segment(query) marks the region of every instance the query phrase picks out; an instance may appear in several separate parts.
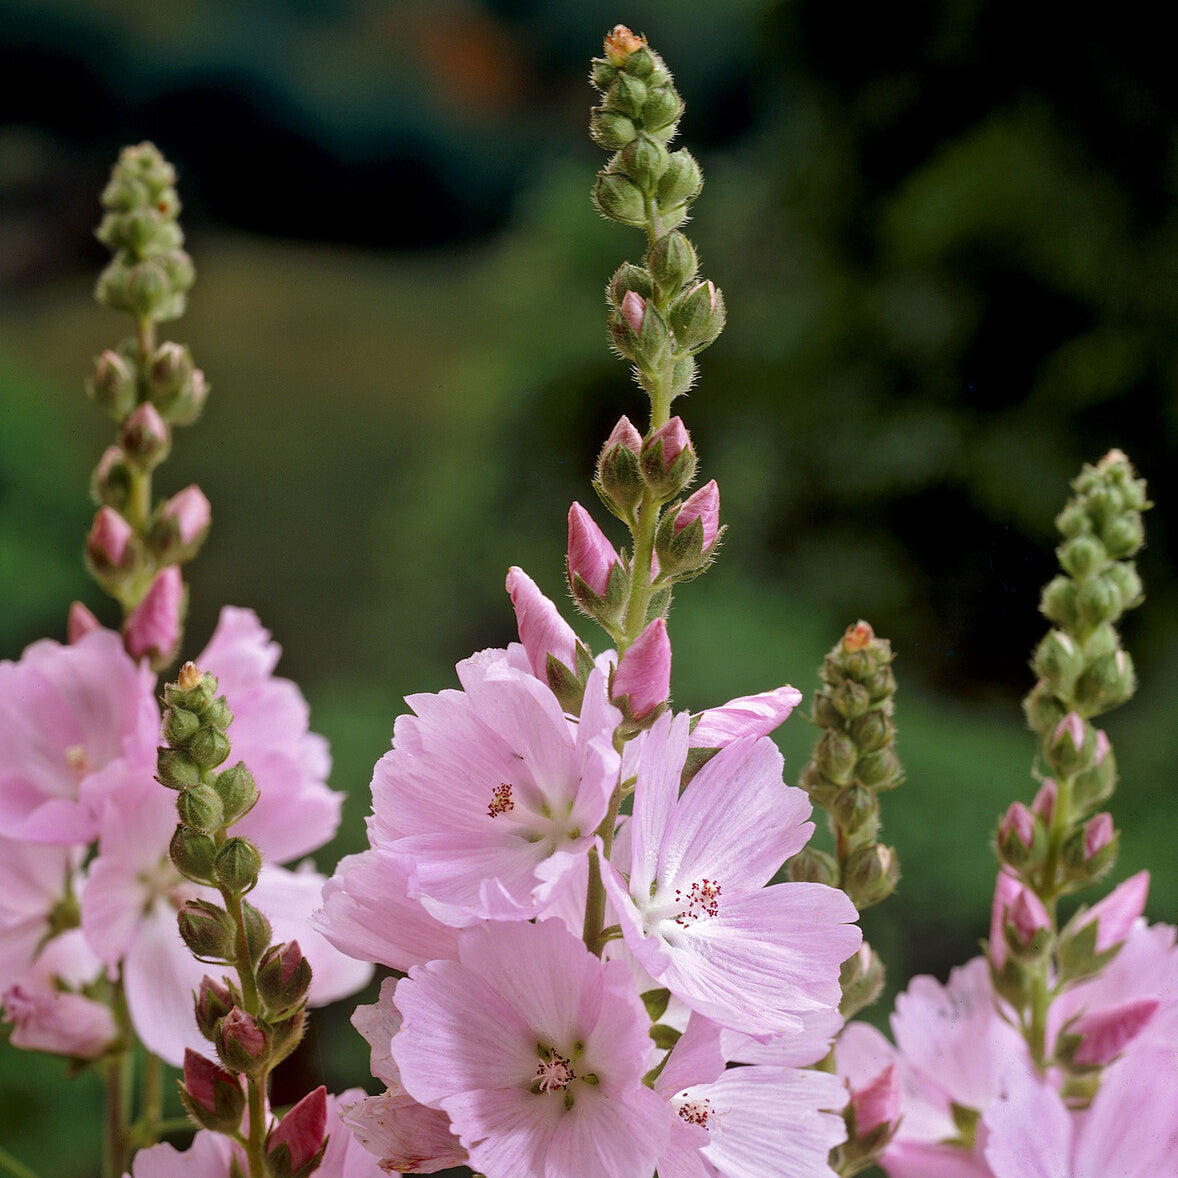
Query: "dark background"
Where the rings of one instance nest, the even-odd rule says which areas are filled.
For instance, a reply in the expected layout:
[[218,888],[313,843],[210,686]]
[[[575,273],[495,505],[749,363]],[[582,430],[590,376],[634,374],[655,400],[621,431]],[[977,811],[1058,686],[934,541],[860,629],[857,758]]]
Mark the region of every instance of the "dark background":
[[[126,334],[128,323],[89,300],[105,254],[93,238],[98,194],[121,144],[152,138],[176,165],[197,278],[188,315],[164,334],[189,343],[214,388],[205,419],[180,435],[157,483],[165,495],[197,479],[214,504],[214,531],[192,571],[189,654],[205,643],[223,601],[253,606],[286,649],[281,670],[299,680],[336,752],[335,787],[350,791],[345,829],[320,866],[362,845],[368,779],[406,694],[452,685],[454,660],[514,636],[502,576],[516,562],[561,601],[565,514],[572,498],[594,505],[587,479],[600,444],[622,411],[644,425],[643,401],[605,345],[602,285],[621,259],[641,257],[641,236],[597,217],[587,195],[603,156],[587,141],[588,61],[618,19],[647,34],[673,70],[688,104],[681,131],[708,179],[690,231],[728,303],[730,328],[703,357],[699,387],[677,405],[722,496],[729,537],[716,569],[680,592],[672,618],[676,702],[692,709],[789,681],[810,693],[822,653],[861,615],[895,643],[903,788],[885,800],[885,831],[905,867],[900,892],[864,920],[897,981],[966,960],[985,931],[993,868],[989,834],[1009,800],[1033,795],[1033,744],[1019,717],[1028,655],[1043,630],[1037,591],[1053,573],[1054,518],[1080,465],[1119,445],[1135,460],[1157,502],[1141,564],[1150,601],[1125,626],[1142,681],[1140,699],[1108,721],[1124,780],[1111,808],[1124,833],[1118,878],[1150,865],[1156,919],[1178,913],[1170,699],[1176,686],[1174,433],[1178,427],[1178,139],[1170,44],[1143,3],[1058,17],[1019,3],[954,0],[891,6],[680,0],[676,4],[363,0],[0,3],[0,655],[13,658],[38,635],[60,636],[73,597],[118,620],[80,569],[89,476],[110,426],[80,392],[91,357]],[[48,1178],[93,1174],[97,1085],[74,1081],[68,1133],[44,1106],[63,1069],[1,1049],[2,1141]],[[344,1087],[367,1075],[345,1013],[321,1021],[297,1079]],[[781,732],[790,773],[807,757],[812,734],[800,716]]]

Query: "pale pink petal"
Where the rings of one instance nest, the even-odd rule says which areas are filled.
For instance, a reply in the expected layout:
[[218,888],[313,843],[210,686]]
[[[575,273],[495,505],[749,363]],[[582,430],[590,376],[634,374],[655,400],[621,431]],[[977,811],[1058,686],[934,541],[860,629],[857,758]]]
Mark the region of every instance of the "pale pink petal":
[[133,1178],[227,1178],[232,1158],[236,1157],[244,1169],[245,1159],[243,1151],[223,1135],[209,1131],[197,1132],[191,1146],[182,1152],[169,1144],[159,1144],[135,1153],[132,1171]]
[[1127,938],[1135,920],[1143,913],[1148,892],[1150,879],[1149,871],[1142,871],[1124,881],[1107,896],[1085,912],[1074,922],[1077,929],[1097,922],[1096,952],[1102,952]]
[[690,743],[692,747],[721,748],[742,736],[767,736],[780,726],[802,699],[802,693],[795,688],[787,685],[775,690],[754,695],[736,698],[721,706],[703,711],[691,732]]
[[368,1153],[381,1160],[381,1172],[431,1173],[465,1164],[468,1154],[450,1130],[449,1119],[445,1113],[420,1104],[407,1095],[386,1093],[380,1096],[366,1097],[344,1108],[340,1116],[344,1124]]
[[507,577],[506,588],[511,597],[516,616],[520,639],[526,651],[532,673],[543,683],[548,683],[547,660],[549,653],[571,671],[576,672],[576,636],[570,625],[563,619],[553,602],[541,593],[535,582],[521,569],[512,566]]

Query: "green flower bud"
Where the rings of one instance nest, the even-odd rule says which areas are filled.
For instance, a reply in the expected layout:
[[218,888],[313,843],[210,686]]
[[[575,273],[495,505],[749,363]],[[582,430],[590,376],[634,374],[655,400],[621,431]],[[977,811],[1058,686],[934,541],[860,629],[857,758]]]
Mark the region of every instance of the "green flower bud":
[[247,902],[242,903],[247,945],[251,960],[256,963],[271,943],[272,935],[270,923],[263,914]]
[[303,955],[296,940],[267,948],[260,961],[257,973],[258,990],[269,1019],[276,1021],[288,1017],[301,1006],[311,982],[312,974],[310,964]]
[[658,86],[651,89],[641,109],[641,120],[644,127],[648,132],[658,132],[672,127],[683,113],[683,103],[679,96],[671,86]]
[[696,364],[694,358],[689,355],[683,355],[676,360],[672,371],[671,390],[672,397],[687,393],[694,383],[696,375]]
[[135,407],[137,400],[137,377],[133,364],[116,350],[108,349],[95,359],[91,375],[86,382],[86,393],[116,421],[121,421]]
[[1070,539],[1057,550],[1057,556],[1062,567],[1072,577],[1083,580],[1108,563],[1109,555],[1105,547],[1097,537],[1089,533],[1083,533]]
[[222,732],[226,731],[232,722],[233,716],[224,697],[220,696],[213,699],[203,711],[201,717],[201,721],[204,726],[212,728]]
[[726,316],[722,293],[709,281],[701,281],[687,291],[672,303],[669,309],[669,321],[679,348],[697,353],[714,341],[723,329]]
[[121,514],[126,506],[129,497],[132,474],[124,454],[120,447],[114,445],[107,447],[92,473],[90,488],[92,496],[96,502],[110,507]]
[[1055,523],[1058,530],[1068,539],[1091,531],[1091,522],[1082,504],[1072,501],[1056,518]]
[[222,802],[216,791],[212,786],[201,783],[181,791],[177,799],[177,811],[181,823],[189,829],[199,833],[212,834],[222,829],[225,825]]
[[882,792],[896,787],[902,783],[904,779],[901,765],[893,747],[886,746],[862,755],[856,763],[855,774],[861,783],[876,792]]
[[164,700],[166,705],[185,707],[201,716],[216,697],[219,689],[219,680],[209,673],[202,673],[193,663],[188,663],[182,668],[177,682],[164,685]]
[[831,701],[836,711],[844,720],[851,721],[867,712],[872,703],[871,695],[866,685],[847,678],[832,688]]
[[593,59],[591,70],[590,81],[595,88],[603,92],[607,91],[617,76],[618,70],[617,66],[603,59]]
[[851,1019],[856,1013],[877,1001],[882,991],[886,978],[885,969],[879,956],[865,941],[858,952],[843,962],[840,973],[840,983],[843,995],[839,1010],[845,1020]]
[[639,227],[645,224],[646,214],[643,192],[628,176],[616,171],[604,171],[599,173],[593,195],[596,206],[602,214],[621,223]]
[[1032,666],[1037,676],[1059,687],[1067,688],[1083,670],[1085,662],[1084,653],[1071,637],[1058,629],[1051,629],[1041,642],[1032,661]]
[[156,780],[168,788],[179,790],[185,790],[201,783],[201,774],[200,767],[186,751],[162,747],[157,750],[157,769]]
[[849,735],[829,728],[822,735],[815,750],[813,760],[825,777],[835,782],[845,785],[851,783],[857,758],[857,750]]
[[230,984],[226,984],[224,979],[219,982],[207,975],[202,980],[199,990],[195,997],[195,1017],[199,1029],[204,1038],[214,1042],[216,1024],[222,1018],[236,1005],[241,1004],[241,994]]
[[270,1027],[239,1007],[234,1007],[217,1025],[214,1040],[218,1055],[225,1066],[233,1071],[252,1076],[273,1065],[272,1049],[272,1036]]
[[669,158],[666,148],[644,135],[640,135],[621,151],[619,161],[620,169],[647,195],[653,195],[660,178],[667,169]]
[[1101,538],[1110,555],[1115,561],[1130,558],[1140,550],[1144,543],[1144,526],[1140,515],[1135,512],[1128,512],[1114,517],[1107,521],[1101,531]]
[[1076,596],[1077,617],[1082,627],[1086,630],[1115,621],[1121,614],[1120,594],[1113,580],[1102,574],[1080,584]]
[[834,727],[841,727],[843,718],[830,695],[820,690],[814,696],[812,707],[812,720],[816,725],[827,728]]
[[235,955],[235,937],[232,919],[227,912],[211,902],[203,900],[188,900],[181,908],[178,914],[178,924],[180,935],[194,956],[201,960],[232,961]]
[[645,304],[653,295],[653,282],[650,273],[644,268],[625,262],[616,270],[609,283],[607,294],[610,304],[616,308],[620,308],[627,295],[632,292],[638,295]]
[[1095,763],[1075,776],[1073,780],[1073,808],[1076,816],[1082,816],[1094,810],[1105,802],[1114,792],[1117,780],[1116,757],[1106,740],[1101,742],[1098,735]]
[[881,710],[871,710],[855,719],[850,726],[850,734],[861,753],[871,752],[893,741],[895,731],[894,722]]
[[1029,727],[1041,735],[1054,730],[1066,714],[1067,709],[1054,693],[1048,681],[1040,680],[1024,700],[1023,708]]
[[242,761],[219,773],[214,782],[214,787],[220,798],[223,806],[226,826],[236,823],[251,810],[260,796],[256,782],[252,774]]
[[685,147],[670,154],[667,169],[660,179],[657,191],[657,199],[660,209],[666,214],[685,207],[699,194],[703,184],[702,174],[698,164]]
[[787,867],[789,879],[794,882],[808,882],[819,883],[833,887],[839,887],[839,870],[836,862],[831,855],[810,846],[807,846],[789,860]]
[[263,858],[256,846],[248,839],[236,836],[228,839],[216,854],[214,870],[217,883],[226,890],[236,893],[245,893],[256,885]]
[[625,72],[621,72],[615,78],[605,97],[603,104],[603,110],[619,113],[637,122],[641,120],[644,105],[648,96],[648,87],[644,80]]
[[[630,53],[621,64],[621,69],[626,73],[638,78],[648,78],[655,72],[657,64],[655,56],[649,48],[644,45]],[[659,70],[660,75],[665,77],[665,70]]]
[[868,828],[878,829],[879,817],[879,804],[874,792],[862,785],[855,782],[838,795],[831,809],[831,813],[840,829],[853,837]]
[[899,877],[899,863],[893,849],[877,843],[855,851],[847,861],[843,881],[843,888],[860,911],[883,900],[893,892]]
[[205,884],[214,884],[213,865],[217,850],[214,840],[206,834],[200,833],[182,824],[176,828],[170,843],[169,857],[181,874],[194,882]]
[[[1121,612],[1134,608],[1144,600],[1142,581],[1132,562],[1117,562],[1109,567],[1103,575],[1115,586],[1120,602]],[[1089,653],[1092,653],[1091,638],[1088,644]]]
[[1114,653],[1096,659],[1078,680],[1075,689],[1076,701],[1090,714],[1099,714],[1119,706],[1131,698],[1136,689],[1136,678],[1132,659],[1126,651],[1119,650]]
[[224,733],[210,727],[202,727],[189,742],[188,751],[196,762],[204,768],[212,768],[222,763],[231,751],[230,743]]
[[673,299],[694,276],[698,267],[698,259],[694,248],[686,236],[677,230],[673,230],[658,239],[648,252],[646,259],[647,265],[663,299]]
[[1073,632],[1078,628],[1077,587],[1072,580],[1064,576],[1057,576],[1045,586],[1041,597],[1040,610],[1048,619],[1065,631]]
[[591,113],[590,134],[593,141],[606,150],[615,151],[622,149],[637,137],[638,132],[632,119],[617,111],[596,109]]
[[194,736],[201,726],[201,719],[194,713],[182,707],[176,706],[168,709],[164,723],[164,730],[166,738],[172,746],[183,746]]

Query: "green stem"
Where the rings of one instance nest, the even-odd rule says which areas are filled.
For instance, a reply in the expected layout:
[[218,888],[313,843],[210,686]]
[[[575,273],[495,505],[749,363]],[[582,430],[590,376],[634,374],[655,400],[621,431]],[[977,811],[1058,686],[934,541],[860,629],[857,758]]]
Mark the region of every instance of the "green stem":
[[15,1158],[0,1145],[0,1169],[16,1178],[40,1178],[35,1172]]
[[143,1074],[143,1109],[139,1142],[140,1146],[154,1144],[159,1140],[162,1133],[163,1116],[162,1063],[159,1057],[149,1051],[145,1051]]
[[[597,849],[592,848],[589,857],[589,871],[583,939],[587,947],[599,957],[608,938],[603,937],[606,896]],[[623,792],[620,781],[612,795],[608,811],[597,832],[601,839],[604,855],[607,860],[612,849],[612,843]]]
[[130,1133],[127,1121],[128,1098],[131,1079],[131,1055],[129,1051],[123,1051],[102,1064],[101,1070],[105,1093],[105,1116],[103,1162],[103,1178],[120,1178],[128,1169],[130,1157]]
[[257,1077],[248,1079],[248,1100],[250,1127],[249,1136],[246,1148],[249,1178],[266,1178],[267,1171],[265,1156],[266,1122],[265,1097],[268,1080],[268,1073],[264,1072]]

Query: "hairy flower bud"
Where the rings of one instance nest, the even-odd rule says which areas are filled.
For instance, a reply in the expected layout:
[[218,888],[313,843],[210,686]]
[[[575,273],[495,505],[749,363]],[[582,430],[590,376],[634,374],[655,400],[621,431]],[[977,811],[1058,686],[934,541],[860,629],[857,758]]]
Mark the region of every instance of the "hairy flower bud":
[[256,781],[244,762],[239,762],[218,774],[214,781],[213,786],[220,798],[223,806],[225,824],[230,825],[238,821],[253,808],[260,796]]
[[222,803],[215,789],[210,785],[202,782],[181,791],[177,799],[177,811],[181,823],[190,830],[198,833],[212,834],[222,830],[225,824]]
[[126,357],[115,350],[108,349],[95,358],[92,372],[86,383],[86,393],[115,420],[121,422],[136,405],[137,397],[137,381],[135,371]]
[[192,953],[201,960],[231,961],[234,957],[235,934],[232,920],[227,912],[209,901],[197,899],[186,901],[178,912],[178,925],[181,937]]
[[226,984],[224,979],[217,981],[209,975],[205,975],[195,996],[194,1004],[195,1016],[198,1028],[203,1036],[210,1041],[215,1041],[216,1025],[234,1006],[240,1004],[241,997],[234,987]]
[[617,517],[628,523],[633,523],[635,509],[641,502],[645,492],[645,485],[640,471],[639,458],[642,447],[642,438],[627,417],[623,416],[614,427],[602,450],[598,460],[594,485],[603,501]]
[[266,1159],[268,1172],[278,1178],[307,1178],[318,1166],[327,1145],[326,1130],[327,1122],[326,1089],[322,1085],[300,1100],[270,1132],[266,1141]]
[[611,681],[611,697],[628,719],[639,720],[651,718],[666,700],[670,689],[671,648],[664,618],[655,618],[642,632],[621,658]]
[[894,890],[899,878],[899,862],[894,850],[881,844],[873,844],[854,851],[847,861],[843,877],[843,888],[860,911],[888,897]]
[[201,1127],[221,1133],[235,1133],[239,1128],[246,1104],[246,1096],[239,1077],[186,1047],[183,1071],[184,1077],[180,1090],[186,1110]]
[[701,281],[689,289],[671,304],[669,312],[669,322],[677,344],[681,349],[695,353],[710,345],[722,331],[726,316],[723,298],[720,292],[711,281]]
[[212,838],[181,824],[174,833],[169,848],[169,857],[180,873],[187,878],[201,884],[215,884],[213,865],[216,854],[216,845]]
[[680,214],[680,220],[685,217],[687,208],[702,189],[703,179],[698,163],[685,147],[669,154],[667,169],[659,181],[656,197],[661,211],[666,215]]
[[248,1075],[257,1075],[269,1061],[271,1043],[269,1030],[251,1014],[236,1006],[217,1024],[214,1040],[218,1055],[227,1068]]
[[270,946],[261,957],[257,973],[258,990],[269,1019],[276,1021],[287,1017],[302,1005],[312,978],[311,966],[301,951],[297,940]]
[[172,662],[179,648],[183,630],[183,621],[187,604],[187,594],[179,568],[170,564],[160,571],[152,582],[143,598],[127,617],[123,629],[125,643],[128,653],[134,658],[148,658],[154,668],[159,669]]
[[214,873],[217,883],[225,890],[241,894],[250,890],[256,885],[263,858],[256,846],[245,837],[233,836],[226,840],[217,853],[214,863]]
[[687,237],[677,230],[673,230],[658,239],[648,252],[646,260],[651,275],[663,299],[673,299],[695,275],[699,264],[696,251]]
[[153,404],[145,401],[124,420],[120,436],[120,444],[130,463],[142,471],[152,470],[167,457],[171,444],[170,429]]
[[690,482],[695,473],[696,457],[689,435],[680,418],[676,416],[671,418],[642,443],[640,462],[642,474],[647,484],[659,499],[668,499],[683,490]]

